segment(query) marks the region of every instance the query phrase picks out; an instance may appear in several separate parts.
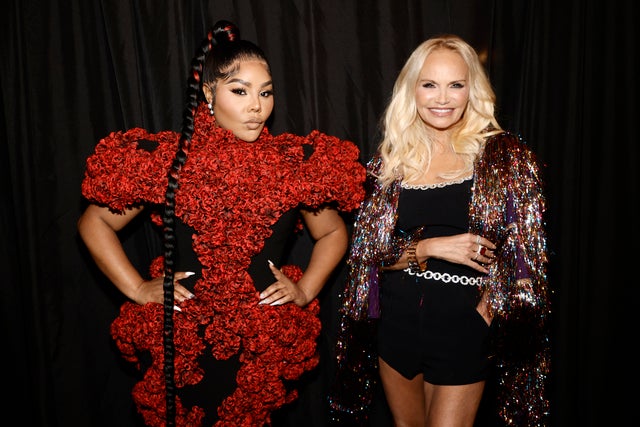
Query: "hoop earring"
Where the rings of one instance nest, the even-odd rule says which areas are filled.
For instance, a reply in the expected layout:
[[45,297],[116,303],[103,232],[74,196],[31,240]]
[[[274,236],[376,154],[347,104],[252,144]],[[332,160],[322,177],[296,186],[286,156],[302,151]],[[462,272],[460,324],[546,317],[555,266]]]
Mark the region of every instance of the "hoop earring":
[[208,103],[207,106],[209,110],[209,114],[212,116],[214,116],[214,112],[213,107],[211,103]]

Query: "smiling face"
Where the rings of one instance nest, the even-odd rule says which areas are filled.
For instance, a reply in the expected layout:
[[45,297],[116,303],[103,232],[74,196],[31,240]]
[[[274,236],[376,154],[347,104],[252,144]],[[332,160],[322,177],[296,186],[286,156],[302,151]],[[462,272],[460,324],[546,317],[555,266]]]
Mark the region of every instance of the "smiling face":
[[469,100],[468,66],[458,53],[445,49],[440,49],[434,51],[427,56],[419,74],[415,89],[416,108],[421,119],[429,126],[439,131],[445,131],[451,129],[461,120]]
[[221,127],[232,131],[236,137],[245,141],[252,142],[258,138],[273,110],[274,104],[272,79],[266,63],[258,60],[246,60],[239,62],[239,70],[228,78],[223,80],[218,80],[215,86],[215,96],[211,93],[212,88],[206,84],[203,88],[207,101],[215,100],[213,106],[216,122]]

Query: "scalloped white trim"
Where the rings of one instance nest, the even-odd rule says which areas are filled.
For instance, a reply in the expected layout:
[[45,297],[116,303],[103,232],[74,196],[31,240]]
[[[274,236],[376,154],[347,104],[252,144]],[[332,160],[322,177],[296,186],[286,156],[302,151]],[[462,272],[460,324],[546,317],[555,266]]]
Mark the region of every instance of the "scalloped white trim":
[[445,186],[460,184],[465,181],[473,179],[473,173],[472,175],[454,180],[431,184],[425,184],[417,185],[407,184],[403,182],[401,183],[401,187],[405,189],[415,189],[426,190],[447,187]]

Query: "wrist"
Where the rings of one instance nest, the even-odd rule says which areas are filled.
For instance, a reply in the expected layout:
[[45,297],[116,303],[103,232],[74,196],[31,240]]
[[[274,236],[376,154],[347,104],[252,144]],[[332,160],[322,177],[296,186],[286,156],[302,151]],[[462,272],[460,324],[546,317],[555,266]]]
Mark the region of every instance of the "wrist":
[[413,241],[409,246],[407,250],[407,259],[408,267],[414,272],[423,272],[427,270],[427,264],[426,260],[419,262],[417,256],[416,251],[419,241]]

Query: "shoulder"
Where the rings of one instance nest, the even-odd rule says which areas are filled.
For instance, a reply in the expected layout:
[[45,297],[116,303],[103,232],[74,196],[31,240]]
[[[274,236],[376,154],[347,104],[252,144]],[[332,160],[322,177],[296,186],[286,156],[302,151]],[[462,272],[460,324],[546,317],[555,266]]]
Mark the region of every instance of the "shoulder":
[[501,132],[494,135],[489,136],[486,140],[486,147],[490,149],[506,149],[513,148],[522,147],[526,146],[526,142],[521,135],[506,130]]
[[486,140],[482,157],[493,156],[498,155],[508,157],[535,156],[525,139],[519,134],[508,131],[503,131],[497,134],[489,136]]
[[169,131],[165,131],[157,133],[151,133],[144,129],[140,128],[133,128],[128,130],[112,132],[107,136],[101,139],[96,147],[96,153],[107,151],[132,150],[139,150],[147,152],[153,152],[160,146],[173,145],[177,142],[179,135],[175,132]]
[[338,147],[357,147],[352,141],[327,134],[318,130],[312,130],[305,138],[304,136],[305,143],[314,145],[315,146]]
[[174,132],[162,132],[153,134],[141,128],[133,128],[129,130],[113,132],[99,141],[91,155],[86,160],[86,173],[92,176],[107,176],[115,174],[134,173],[143,169],[165,168],[173,156],[179,135]]
[[368,172],[372,174],[379,174],[382,169],[384,163],[381,155],[379,151],[378,151],[374,153],[374,154],[367,163],[366,165],[367,169]]
[[360,150],[352,141],[327,134],[318,130],[314,130],[306,135],[298,135],[287,133],[281,134],[274,139],[281,144],[286,144],[295,147],[302,148],[305,160],[322,158],[335,162],[359,160]]
[[517,173],[533,173],[537,174],[540,167],[539,161],[535,153],[521,135],[506,130],[501,133],[488,137],[483,151],[476,164],[476,168],[479,174],[483,169],[490,173],[494,173],[510,171],[521,171]]

